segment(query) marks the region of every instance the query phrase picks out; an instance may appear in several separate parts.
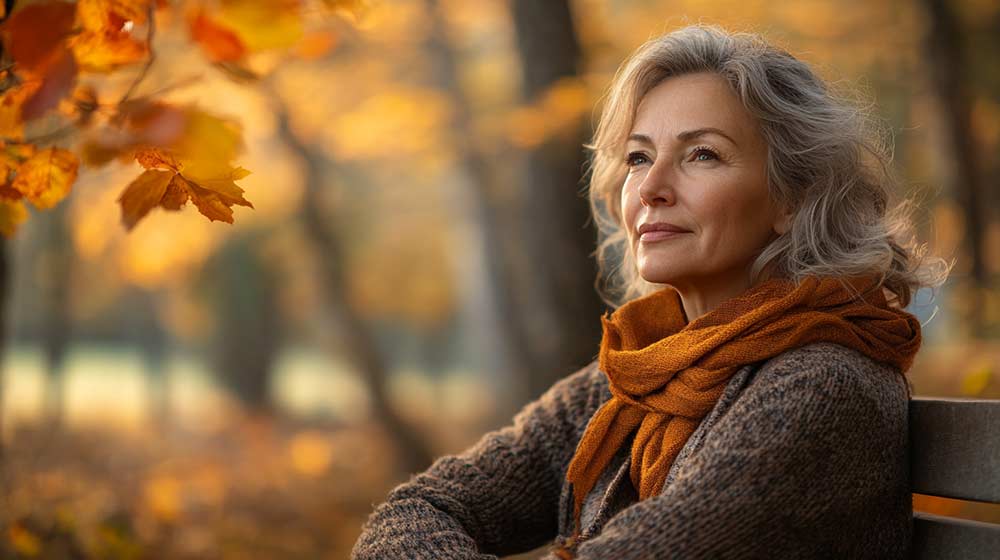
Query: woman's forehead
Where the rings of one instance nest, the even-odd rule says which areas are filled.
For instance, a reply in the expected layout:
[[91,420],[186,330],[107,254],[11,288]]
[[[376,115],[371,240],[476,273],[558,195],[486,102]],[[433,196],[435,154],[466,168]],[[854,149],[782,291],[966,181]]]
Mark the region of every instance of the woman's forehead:
[[653,139],[677,138],[683,140],[699,136],[693,132],[703,130],[718,130],[737,144],[754,134],[757,122],[745,108],[723,77],[713,73],[699,73],[666,78],[643,96],[638,105],[629,136],[637,135]]

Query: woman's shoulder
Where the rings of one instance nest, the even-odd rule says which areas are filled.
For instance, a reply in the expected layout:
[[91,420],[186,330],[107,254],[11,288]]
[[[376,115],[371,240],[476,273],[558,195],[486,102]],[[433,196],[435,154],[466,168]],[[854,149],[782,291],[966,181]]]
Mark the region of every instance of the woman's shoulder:
[[818,396],[829,398],[841,397],[861,398],[886,404],[902,405],[904,411],[909,397],[907,379],[897,367],[869,356],[856,349],[832,342],[815,342],[800,347],[787,350],[763,363],[754,380],[759,389],[804,386],[814,387]]

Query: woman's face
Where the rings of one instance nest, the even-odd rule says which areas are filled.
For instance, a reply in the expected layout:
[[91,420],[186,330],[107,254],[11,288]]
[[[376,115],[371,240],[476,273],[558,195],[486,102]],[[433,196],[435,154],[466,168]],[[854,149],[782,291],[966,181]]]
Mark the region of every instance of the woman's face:
[[[738,290],[749,286],[749,267],[758,252],[788,224],[772,203],[768,193],[766,167],[767,146],[755,119],[749,114],[721,76],[710,72],[669,77],[643,96],[626,147],[629,171],[621,192],[623,218],[641,277],[650,282],[668,284],[683,292],[688,289]],[[651,232],[640,234],[640,229],[656,223],[668,223],[683,231],[679,233]]]

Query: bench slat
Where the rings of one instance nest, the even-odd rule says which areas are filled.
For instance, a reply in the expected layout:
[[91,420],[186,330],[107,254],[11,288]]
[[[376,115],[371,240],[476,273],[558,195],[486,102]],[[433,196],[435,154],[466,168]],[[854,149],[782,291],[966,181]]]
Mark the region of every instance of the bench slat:
[[953,399],[912,397],[909,406],[909,426],[912,492],[966,500],[1000,503],[1000,400],[974,399]]
[[914,528],[911,557],[915,560],[995,560],[1000,556],[1000,525],[940,516],[922,512],[914,512]]

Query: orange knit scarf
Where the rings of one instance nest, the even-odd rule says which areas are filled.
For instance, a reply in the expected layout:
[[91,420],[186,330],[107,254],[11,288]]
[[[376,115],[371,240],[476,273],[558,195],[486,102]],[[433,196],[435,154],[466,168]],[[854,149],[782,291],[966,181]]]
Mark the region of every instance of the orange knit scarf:
[[[755,286],[686,325],[680,294],[670,287],[629,302],[602,319],[603,333],[598,360],[601,371],[608,377],[612,397],[593,414],[565,475],[574,488],[574,541],[579,537],[581,504],[622,444],[635,428],[639,428],[631,448],[631,479],[641,500],[658,495],[676,455],[721,395],[730,377],[743,365],[769,359],[785,351],[814,342],[829,341],[857,350],[871,358],[895,366],[905,374],[921,344],[920,324],[914,315],[889,306],[877,277],[809,277],[797,286],[787,279],[771,279]],[[850,284],[861,297],[856,298],[841,282]]]

